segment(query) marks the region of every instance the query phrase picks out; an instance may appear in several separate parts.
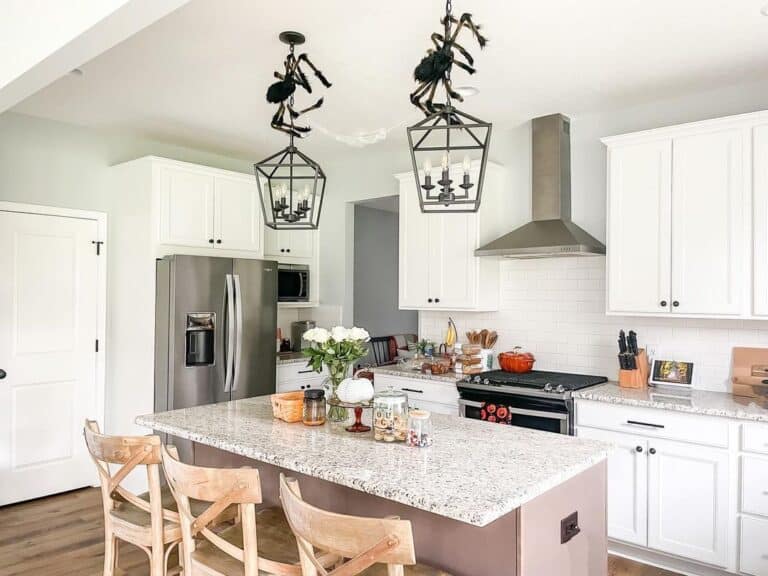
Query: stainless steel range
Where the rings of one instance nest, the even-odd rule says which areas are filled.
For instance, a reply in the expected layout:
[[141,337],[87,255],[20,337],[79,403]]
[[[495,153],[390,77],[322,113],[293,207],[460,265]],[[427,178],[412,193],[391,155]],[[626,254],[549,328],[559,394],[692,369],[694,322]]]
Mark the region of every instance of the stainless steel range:
[[607,377],[540,371],[533,371],[523,374],[517,374],[496,370],[465,378],[457,383],[460,416],[566,434],[573,435],[573,405],[572,392],[581,389],[606,382]]

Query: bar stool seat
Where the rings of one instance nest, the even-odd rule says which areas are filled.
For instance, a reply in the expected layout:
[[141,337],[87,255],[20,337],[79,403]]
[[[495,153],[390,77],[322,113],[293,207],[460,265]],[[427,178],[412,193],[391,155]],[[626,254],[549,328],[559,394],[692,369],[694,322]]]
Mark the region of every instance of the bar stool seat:
[[[277,507],[271,507],[256,511],[256,530],[259,555],[280,563],[288,565],[296,565],[296,574],[301,573],[298,567],[299,559],[297,544],[281,508]],[[214,573],[224,574],[228,576],[237,576],[245,574],[244,564],[204,539],[191,554],[192,560],[196,565],[203,565]],[[226,541],[240,549],[244,549],[243,532],[240,526],[234,526],[216,534]]]

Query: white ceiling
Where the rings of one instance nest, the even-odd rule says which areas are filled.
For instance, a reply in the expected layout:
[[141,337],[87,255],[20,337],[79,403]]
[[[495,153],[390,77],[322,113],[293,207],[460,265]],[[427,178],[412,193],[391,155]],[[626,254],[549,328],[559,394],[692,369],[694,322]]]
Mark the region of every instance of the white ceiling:
[[[334,84],[326,93],[315,80],[318,94],[325,92],[325,107],[309,115],[320,127],[312,134],[310,151],[319,147],[346,148],[333,136],[351,136],[384,128],[393,129],[390,139],[403,137],[403,126],[421,117],[409,102],[413,69],[429,45],[429,33],[438,30],[443,1],[391,0],[387,2],[333,0],[193,0],[185,6],[83,66],[84,76],[68,75],[15,107],[15,111],[83,125],[136,132],[170,141],[250,157],[265,154],[285,141],[267,127],[273,110],[264,100],[265,91],[286,53],[276,36],[280,31],[293,28],[306,34],[309,42],[303,47]],[[575,116],[608,108],[615,108],[705,89],[768,73],[768,18],[761,15],[762,0],[454,0],[454,12],[471,11],[491,41],[482,53],[468,33],[461,41],[475,57],[479,73],[473,77],[454,71],[454,85],[475,85],[481,92],[465,102],[466,111],[502,126],[516,124],[535,116],[559,111]],[[316,97],[302,94],[298,98],[300,106]]]

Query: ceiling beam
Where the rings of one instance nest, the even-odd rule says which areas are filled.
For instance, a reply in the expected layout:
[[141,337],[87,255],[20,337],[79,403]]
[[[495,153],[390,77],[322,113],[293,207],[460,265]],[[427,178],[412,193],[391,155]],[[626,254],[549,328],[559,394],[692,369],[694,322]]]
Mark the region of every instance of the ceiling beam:
[[10,0],[4,6],[3,21],[0,25],[0,114],[31,95],[183,5],[190,0],[53,0]]

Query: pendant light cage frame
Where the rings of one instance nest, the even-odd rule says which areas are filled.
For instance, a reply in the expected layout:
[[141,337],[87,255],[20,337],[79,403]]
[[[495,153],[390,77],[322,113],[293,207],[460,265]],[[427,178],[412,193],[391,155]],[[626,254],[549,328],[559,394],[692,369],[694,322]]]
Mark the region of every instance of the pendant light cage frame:
[[326,175],[318,163],[296,148],[292,137],[289,146],[253,165],[260,197],[264,224],[273,230],[318,230],[325,193]]
[[[425,213],[476,213],[480,207],[486,170],[492,128],[492,124],[460,111],[449,103],[407,129],[413,170],[421,211]],[[463,176],[459,167],[450,163],[451,152],[467,153],[480,151],[479,170],[476,182],[471,182],[469,171],[474,172],[478,162],[476,158],[468,167],[465,159]],[[421,169],[418,156],[427,158],[437,153],[442,155],[444,159],[442,165],[438,167],[440,179],[433,183],[432,175]]]

